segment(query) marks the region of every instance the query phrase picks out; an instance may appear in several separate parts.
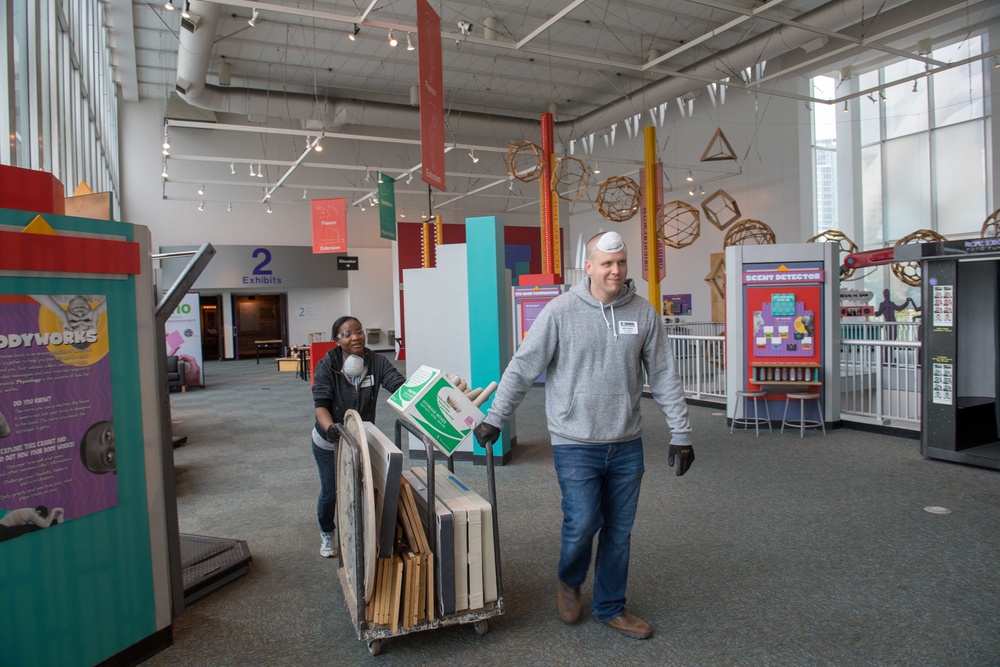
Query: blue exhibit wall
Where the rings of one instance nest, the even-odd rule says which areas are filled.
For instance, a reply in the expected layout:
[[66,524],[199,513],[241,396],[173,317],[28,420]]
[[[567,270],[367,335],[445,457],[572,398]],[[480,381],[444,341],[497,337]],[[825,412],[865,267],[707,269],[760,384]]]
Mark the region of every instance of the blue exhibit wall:
[[[493,216],[466,219],[466,246],[467,250],[471,386],[485,387],[492,381],[498,382],[510,359],[509,340],[512,327],[507,314],[510,297],[507,287],[502,221]],[[500,437],[493,447],[493,454],[501,464],[510,460],[512,447],[511,426],[508,422],[504,427]],[[473,442],[473,456],[485,456],[485,450],[478,443]],[[492,404],[492,397],[481,407],[485,413]]]
[[[64,667],[96,665],[147,639],[157,633],[144,448],[137,333],[136,276],[105,278],[55,277],[51,274],[45,277],[0,275],[0,294],[106,294],[112,398],[117,465],[118,502],[115,506],[0,543],[0,606],[4,611],[0,632],[0,667]],[[94,235],[113,235],[128,241],[134,240],[135,228],[128,224],[44,214],[43,218],[58,232]],[[37,214],[0,209],[0,224],[5,231],[16,231],[29,223]],[[0,261],[5,250],[0,246]]]

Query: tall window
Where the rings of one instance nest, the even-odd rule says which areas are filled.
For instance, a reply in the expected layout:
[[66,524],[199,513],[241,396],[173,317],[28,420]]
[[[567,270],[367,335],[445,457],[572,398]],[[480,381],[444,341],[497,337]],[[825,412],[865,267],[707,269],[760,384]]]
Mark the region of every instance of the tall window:
[[[960,64],[944,71],[892,86],[892,82],[925,72],[922,62],[907,59],[856,75],[857,90],[875,91],[854,101],[847,131],[857,139],[837,148],[835,128],[840,115],[831,105],[818,105],[813,114],[814,185],[816,194],[816,232],[836,226],[836,207],[827,206],[829,192],[837,193],[836,170],[829,168],[824,153],[855,150],[856,177],[851,186],[862,207],[857,242],[864,250],[888,246],[918,229],[931,229],[949,238],[978,236],[982,222],[992,209],[988,184],[990,166],[987,153],[986,84],[982,60],[983,37],[978,36],[937,48],[930,56],[937,61]],[[864,288],[875,292],[877,302],[887,287],[897,304],[909,296],[919,299],[919,290],[907,286],[892,275],[889,266],[863,274]],[[823,76],[813,79],[814,96],[829,99],[834,98],[834,77]],[[832,147],[826,143],[832,134]]]
[[20,167],[49,171],[62,182],[68,195],[84,180],[96,192],[111,192],[115,218],[120,216],[118,129],[118,93],[112,77],[111,55],[106,17],[107,3],[51,0],[47,2],[7,2],[0,6],[0,82],[5,94],[0,95],[0,128],[9,139],[0,148],[0,162]]

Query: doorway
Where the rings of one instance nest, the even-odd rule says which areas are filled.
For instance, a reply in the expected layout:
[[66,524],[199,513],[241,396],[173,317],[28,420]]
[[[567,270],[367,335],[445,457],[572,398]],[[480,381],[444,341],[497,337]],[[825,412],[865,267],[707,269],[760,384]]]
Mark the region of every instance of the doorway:
[[221,327],[221,297],[217,295],[211,296],[201,295],[199,299],[202,354],[203,360],[219,360],[223,358],[223,339],[220,333]]
[[236,359],[252,358],[259,354],[261,356],[281,356],[284,348],[287,344],[286,319],[285,315],[286,305],[286,294],[268,295],[232,295],[234,320]]

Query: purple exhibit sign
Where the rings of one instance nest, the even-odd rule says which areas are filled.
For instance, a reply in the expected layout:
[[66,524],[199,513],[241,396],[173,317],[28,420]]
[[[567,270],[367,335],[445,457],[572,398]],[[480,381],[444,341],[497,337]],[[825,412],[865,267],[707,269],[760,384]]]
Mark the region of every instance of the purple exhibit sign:
[[106,298],[102,295],[0,295],[0,541],[112,507],[118,504]]

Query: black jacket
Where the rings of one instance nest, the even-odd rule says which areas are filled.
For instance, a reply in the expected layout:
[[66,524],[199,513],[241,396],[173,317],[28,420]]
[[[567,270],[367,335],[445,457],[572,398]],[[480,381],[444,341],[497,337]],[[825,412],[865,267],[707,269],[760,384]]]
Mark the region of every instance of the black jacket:
[[[332,349],[319,361],[315,370],[312,391],[315,407],[329,410],[335,423],[342,424],[345,412],[349,409],[357,410],[363,421],[374,421],[379,387],[383,387],[391,393],[396,391],[405,381],[404,375],[400,374],[385,356],[373,353],[368,347],[364,348],[363,357],[365,367],[357,390],[353,384],[342,372],[344,360],[343,350],[339,346]],[[326,438],[326,433],[320,427],[317,420],[316,429]]]

